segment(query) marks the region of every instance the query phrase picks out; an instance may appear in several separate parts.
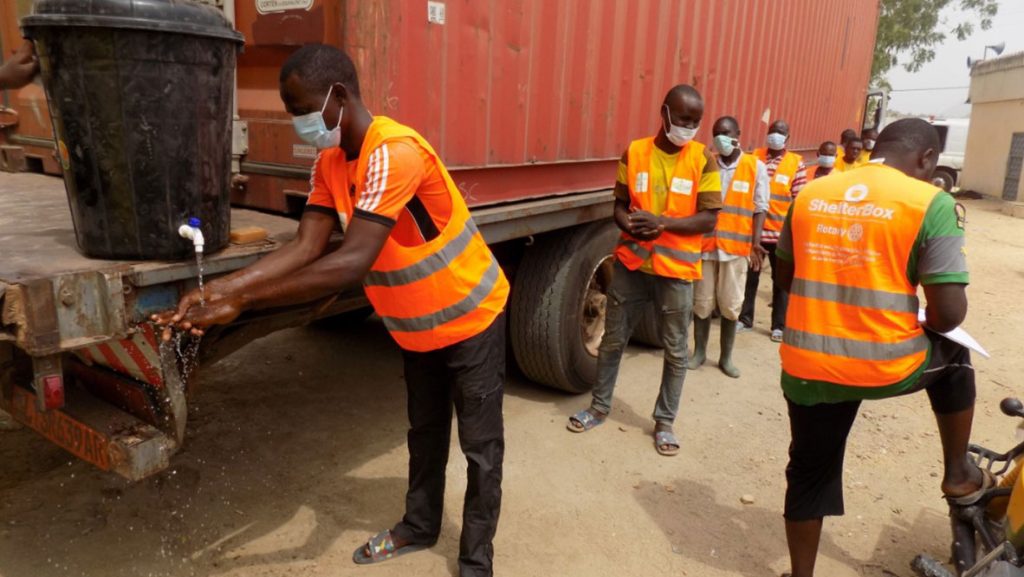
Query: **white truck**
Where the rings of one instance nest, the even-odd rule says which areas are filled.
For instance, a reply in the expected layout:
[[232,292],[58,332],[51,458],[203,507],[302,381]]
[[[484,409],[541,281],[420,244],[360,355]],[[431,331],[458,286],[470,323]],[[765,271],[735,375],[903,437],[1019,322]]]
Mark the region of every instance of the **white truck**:
[[931,121],[939,133],[941,146],[939,162],[932,179],[933,183],[949,192],[957,185],[963,165],[969,122],[969,118],[954,118],[952,119],[937,119]]

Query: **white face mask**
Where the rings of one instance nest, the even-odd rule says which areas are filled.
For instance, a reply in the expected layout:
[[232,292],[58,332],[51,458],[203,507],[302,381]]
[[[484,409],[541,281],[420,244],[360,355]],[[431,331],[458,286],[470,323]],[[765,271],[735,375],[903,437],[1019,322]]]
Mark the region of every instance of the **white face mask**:
[[333,90],[333,85],[327,95],[320,111],[293,117],[293,126],[300,139],[320,149],[327,149],[339,146],[341,135],[340,123],[343,116],[344,108],[340,108],[338,123],[333,129],[327,130],[323,114]]
[[818,165],[825,168],[830,168],[835,166],[836,156],[832,155],[818,155]]
[[678,126],[671,123],[670,112],[667,105],[663,105],[668,121],[669,129],[664,131],[667,138],[674,146],[683,147],[694,138],[699,129],[699,126],[691,129],[682,126]]
[[782,134],[773,132],[767,135],[767,147],[771,150],[781,150],[785,148],[787,137]]
[[875,140],[870,139],[866,139],[863,141],[864,147],[864,149],[868,151],[872,151],[875,145]]
[[737,145],[737,140],[728,135],[722,134],[714,137],[714,145],[719,154],[725,157],[730,156],[734,151]]

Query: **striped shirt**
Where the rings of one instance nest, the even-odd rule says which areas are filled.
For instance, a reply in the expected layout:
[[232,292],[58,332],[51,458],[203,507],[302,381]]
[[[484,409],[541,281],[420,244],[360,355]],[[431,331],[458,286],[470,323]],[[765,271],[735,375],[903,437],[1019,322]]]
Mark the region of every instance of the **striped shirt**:
[[[802,159],[799,164],[798,169],[791,183],[791,193],[794,200],[807,182],[807,170],[805,164]],[[774,157],[768,155],[765,165],[766,165],[769,181],[773,178],[784,156],[784,153]],[[762,243],[773,244],[777,243],[779,239],[779,233],[765,228],[762,232]]]
[[[331,213],[336,210],[345,229],[348,213],[392,228],[391,238],[404,246],[417,246],[437,237],[447,224],[451,214],[451,201],[442,170],[427,151],[412,139],[403,137],[388,140],[369,153],[362,190],[346,189],[356,181],[357,160],[347,161],[339,148],[321,152],[314,166],[311,178],[312,189],[307,202],[307,209]],[[344,165],[343,169],[333,171],[336,180],[332,181],[325,177],[323,168],[327,162],[333,165]],[[356,206],[346,208],[351,202]]]

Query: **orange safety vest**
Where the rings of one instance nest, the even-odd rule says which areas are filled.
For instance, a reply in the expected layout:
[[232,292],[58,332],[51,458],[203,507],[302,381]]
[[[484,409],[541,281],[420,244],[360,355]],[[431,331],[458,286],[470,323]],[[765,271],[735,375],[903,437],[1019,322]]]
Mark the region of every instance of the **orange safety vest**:
[[[368,160],[374,150],[387,141],[399,138],[412,138],[432,157],[447,186],[451,202],[451,214],[447,223],[436,238],[417,246],[402,246],[390,236],[363,282],[366,295],[392,336],[403,349],[418,352],[432,351],[463,341],[484,331],[504,309],[509,291],[509,284],[499,264],[473,222],[462,195],[434,150],[415,130],[382,116],[375,116],[365,137],[356,169],[355,191],[364,192]],[[351,205],[358,203],[358,196]]]
[[[802,160],[800,155],[787,151],[778,165],[774,174],[770,179],[770,195],[769,208],[764,225],[765,230],[781,232],[787,214],[792,201],[792,183],[795,178]],[[754,154],[761,160],[767,164],[767,149],[762,147],[755,150]]]
[[702,244],[702,252],[712,253],[719,249],[728,254],[743,257],[749,256],[752,247],[753,233],[753,218],[755,211],[754,198],[755,194],[758,158],[750,154],[742,154],[739,160],[732,180],[723,200],[723,206],[719,213],[715,230],[705,235]]
[[[817,173],[820,166],[816,164],[811,166],[807,166],[805,170],[806,172],[806,180],[808,183],[819,177]],[[833,174],[837,172],[833,166],[832,172],[831,170],[827,175],[821,175],[826,176]]]
[[[688,280],[699,280],[701,276],[701,234],[685,235],[665,231],[654,241],[642,241],[623,232],[614,255],[628,270],[637,270],[650,257],[654,273],[659,276]],[[692,216],[697,212],[698,187],[707,161],[704,144],[691,140],[680,151],[669,186],[667,206],[662,216],[681,218]],[[650,211],[652,205],[650,175],[651,156],[654,148],[654,137],[631,141],[627,155],[628,184],[631,208]]]
[[780,350],[783,370],[795,378],[863,387],[880,387],[897,383],[909,376],[925,362],[930,344],[918,322],[917,286],[908,279],[906,267],[930,203],[939,192],[934,186],[909,177],[889,166],[872,164],[855,171],[833,175],[808,185],[795,200],[790,231],[796,269],[788,303],[784,340]]

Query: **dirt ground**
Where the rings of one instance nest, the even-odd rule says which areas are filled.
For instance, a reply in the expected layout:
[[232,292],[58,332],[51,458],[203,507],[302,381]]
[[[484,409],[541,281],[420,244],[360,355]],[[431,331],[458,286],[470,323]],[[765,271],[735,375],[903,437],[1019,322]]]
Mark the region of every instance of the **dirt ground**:
[[[191,410],[187,444],[169,471],[134,485],[95,470],[25,430],[0,435],[0,577],[96,576],[362,576],[455,575],[465,461],[453,443],[447,496],[449,504],[441,540],[434,549],[366,569],[353,566],[350,553],[373,532],[392,525],[402,514],[406,471],[404,394],[399,355],[380,324],[372,321],[357,327],[312,327],[277,333],[204,370]],[[653,449],[650,418],[661,369],[660,351],[632,347],[624,360],[611,422],[582,436],[565,431],[566,416],[586,405],[588,397],[562,394],[511,376],[506,393],[507,456],[502,518],[495,545],[498,576],[614,575],[771,576],[788,569],[781,514],[788,433],[776,348],[767,337],[764,282],[756,331],[739,336],[738,353],[743,378],[731,381],[712,366],[688,374],[678,427],[684,451],[675,458],[660,457]],[[909,561],[922,550],[942,559],[948,550],[947,523],[939,490],[940,454],[937,435],[926,397],[922,395],[865,404],[851,437],[845,474],[847,516],[826,521],[818,574],[829,577],[910,575]],[[1024,310],[1019,301],[1024,272],[1022,222],[1002,215],[993,201],[969,201],[970,314],[965,326],[993,353],[990,361],[975,356],[980,391],[974,440],[1002,451],[1015,442],[1015,420],[1000,415],[999,399],[1024,393],[1017,379],[1024,371],[1020,345],[1024,332]],[[745,493],[755,497],[750,505],[740,503]]]

